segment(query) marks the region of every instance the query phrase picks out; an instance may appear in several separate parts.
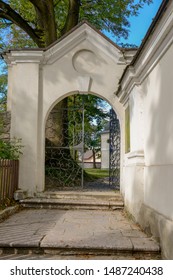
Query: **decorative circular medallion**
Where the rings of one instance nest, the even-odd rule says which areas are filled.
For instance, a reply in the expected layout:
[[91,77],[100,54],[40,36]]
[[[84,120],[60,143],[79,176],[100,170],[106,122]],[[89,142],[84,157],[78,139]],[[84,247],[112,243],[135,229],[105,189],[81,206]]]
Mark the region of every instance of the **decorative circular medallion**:
[[72,62],[74,69],[78,72],[82,74],[87,74],[91,72],[96,66],[98,62],[98,60],[95,54],[95,53],[90,50],[81,50],[77,52],[76,52],[73,57]]

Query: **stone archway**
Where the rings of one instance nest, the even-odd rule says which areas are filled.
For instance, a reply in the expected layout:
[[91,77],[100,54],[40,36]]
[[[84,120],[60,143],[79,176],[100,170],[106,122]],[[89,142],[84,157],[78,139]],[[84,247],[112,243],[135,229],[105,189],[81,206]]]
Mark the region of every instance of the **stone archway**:
[[[162,239],[162,245],[165,256],[173,257],[169,240],[172,235],[172,195],[172,156],[172,109],[171,105],[172,89],[172,38],[173,6],[172,1],[164,1],[135,57],[136,50],[121,49],[100,33],[86,23],[81,24],[65,37],[51,46],[47,49],[39,49],[11,50],[3,54],[8,66],[8,109],[11,113],[11,137],[21,138],[24,146],[23,155],[20,160],[20,172],[19,185],[25,194],[32,196],[44,190],[44,129],[47,116],[52,107],[71,92],[93,92],[98,93],[110,103],[119,116],[121,127],[121,157],[124,161],[124,168],[123,183],[120,190],[124,194],[126,206],[140,224],[148,229]],[[126,155],[124,142],[125,121],[125,113],[127,124],[127,135],[130,127],[130,149]],[[169,119],[169,126],[166,125]],[[162,201],[166,201],[166,206]]]
[[[74,93],[73,95],[69,95],[66,103],[66,107],[60,107],[61,103],[55,105],[49,114],[45,126],[45,189],[57,191],[66,190],[74,190],[107,191],[119,189],[120,175],[120,126],[115,112],[107,102],[99,97],[92,94],[84,94]],[[107,143],[104,144],[105,138],[101,137],[101,134],[105,134],[106,131]],[[105,160],[109,160],[107,164],[104,164]],[[101,176],[99,180],[97,178],[98,174]],[[100,165],[106,165],[104,169]],[[93,176],[92,173],[96,173],[97,175]],[[108,146],[108,151],[104,149]],[[107,178],[103,179],[103,174]]]
[[121,127],[121,144],[122,148],[120,156],[124,156],[124,108],[114,93],[118,87],[118,83],[124,69],[133,57],[134,51],[131,50],[127,51],[120,48],[100,33],[95,30],[88,23],[83,23],[76,28],[73,32],[45,50],[35,49],[9,51],[5,56],[9,66],[8,93],[8,110],[11,111],[11,137],[21,138],[24,146],[24,150],[20,162],[19,186],[26,194],[31,196],[44,190],[44,130],[47,117],[54,105],[73,92],[89,93],[93,93],[108,101],[117,113]]

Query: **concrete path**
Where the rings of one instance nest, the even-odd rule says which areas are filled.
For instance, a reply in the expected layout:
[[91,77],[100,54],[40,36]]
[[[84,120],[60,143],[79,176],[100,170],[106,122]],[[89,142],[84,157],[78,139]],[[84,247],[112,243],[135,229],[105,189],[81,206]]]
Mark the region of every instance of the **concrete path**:
[[[6,220],[0,223],[0,249],[1,254],[4,253],[24,252],[30,253],[41,252],[44,254],[53,254],[55,257],[64,254],[69,255],[90,254],[103,256],[106,255],[124,254],[124,260],[126,255],[131,255],[131,260],[133,254],[141,254],[145,260],[145,254],[148,254],[148,259],[156,258],[160,258],[159,251],[159,245],[151,238],[147,237],[145,233],[141,231],[137,225],[127,218],[122,210],[113,211],[81,210],[69,210],[47,209],[25,209],[10,217]],[[150,255],[156,255],[154,257]]]

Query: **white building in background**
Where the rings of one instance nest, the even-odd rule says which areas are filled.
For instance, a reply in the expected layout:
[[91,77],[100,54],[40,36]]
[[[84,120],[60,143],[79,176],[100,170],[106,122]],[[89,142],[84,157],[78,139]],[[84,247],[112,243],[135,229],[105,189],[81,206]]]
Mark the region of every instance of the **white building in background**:
[[[83,156],[84,168],[94,168],[94,161],[93,154],[92,150],[87,150],[84,154]],[[100,168],[101,164],[101,160],[100,153],[96,153],[95,157],[96,168]]]

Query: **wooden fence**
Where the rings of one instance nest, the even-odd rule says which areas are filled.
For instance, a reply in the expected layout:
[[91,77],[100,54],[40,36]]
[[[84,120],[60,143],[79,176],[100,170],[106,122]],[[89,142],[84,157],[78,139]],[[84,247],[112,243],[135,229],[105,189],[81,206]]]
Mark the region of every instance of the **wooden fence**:
[[10,160],[0,159],[0,203],[2,204],[4,203],[6,199],[13,199],[14,193],[15,191],[18,187],[18,179],[19,165],[19,161],[17,160]]

